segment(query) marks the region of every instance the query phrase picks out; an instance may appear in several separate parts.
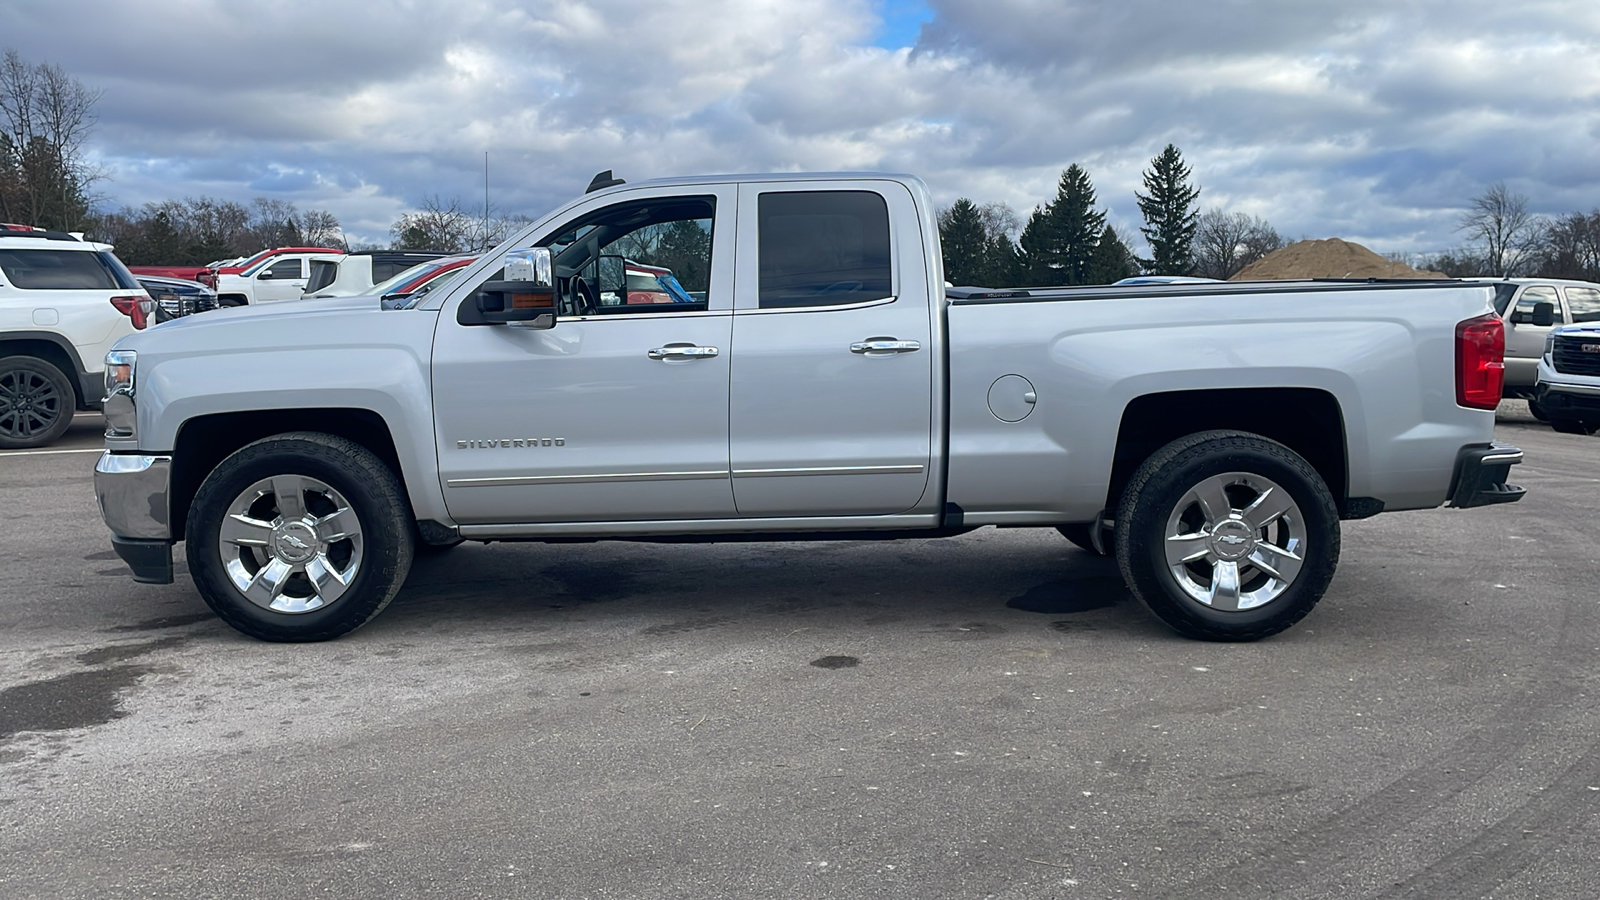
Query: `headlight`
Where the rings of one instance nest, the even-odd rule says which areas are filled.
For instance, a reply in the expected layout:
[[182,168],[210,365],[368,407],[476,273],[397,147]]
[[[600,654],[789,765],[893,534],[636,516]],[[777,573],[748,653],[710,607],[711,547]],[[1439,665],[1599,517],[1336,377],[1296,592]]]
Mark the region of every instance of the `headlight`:
[[105,362],[106,397],[103,401],[102,414],[107,426],[105,434],[107,438],[126,439],[136,437],[136,410],[134,401],[135,385],[136,351],[114,350],[107,354]]

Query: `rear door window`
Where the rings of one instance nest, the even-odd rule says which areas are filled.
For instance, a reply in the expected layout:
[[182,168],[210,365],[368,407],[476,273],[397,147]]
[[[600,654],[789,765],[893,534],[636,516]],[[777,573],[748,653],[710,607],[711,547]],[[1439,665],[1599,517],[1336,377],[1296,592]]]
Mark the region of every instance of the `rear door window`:
[[759,307],[764,309],[843,305],[879,300],[893,296],[889,220],[887,206],[882,196],[870,191],[813,191],[809,192],[771,192],[760,194],[758,210]]
[[1600,289],[1584,287],[1566,287],[1565,291],[1573,323],[1600,322]]
[[83,251],[38,250],[28,249],[0,249],[0,268],[9,283],[18,288],[37,290],[115,290],[121,287],[115,274],[96,253]]
[[337,273],[338,263],[331,260],[314,260],[310,262],[311,274],[305,289],[305,293],[313,293],[333,283]]

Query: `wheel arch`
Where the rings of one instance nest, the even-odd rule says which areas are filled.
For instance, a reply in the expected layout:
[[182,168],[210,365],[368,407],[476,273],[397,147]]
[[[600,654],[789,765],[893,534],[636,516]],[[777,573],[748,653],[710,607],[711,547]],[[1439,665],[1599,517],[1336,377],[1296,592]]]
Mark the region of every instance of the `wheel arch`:
[[1138,467],[1162,446],[1187,435],[1210,430],[1232,430],[1252,433],[1284,444],[1307,461],[1322,476],[1342,516],[1349,511],[1347,434],[1342,409],[1335,395],[1318,388],[1224,388],[1152,393],[1135,398],[1125,407],[1118,431],[1105,509],[1117,510],[1123,492]]
[[177,435],[174,449],[170,505],[172,535],[180,538],[185,532],[192,501],[201,484],[223,459],[250,443],[270,436],[292,432],[316,432],[343,437],[364,447],[380,459],[395,475],[402,485],[406,484],[405,475],[391,430],[382,416],[372,410],[356,408],[304,408],[221,413],[202,416],[184,422]]
[[80,409],[90,408],[90,401],[96,399],[88,396],[85,382],[90,380],[75,348],[63,338],[50,332],[0,332],[0,357],[17,355],[34,357],[50,363],[66,375],[73,388],[76,407]]

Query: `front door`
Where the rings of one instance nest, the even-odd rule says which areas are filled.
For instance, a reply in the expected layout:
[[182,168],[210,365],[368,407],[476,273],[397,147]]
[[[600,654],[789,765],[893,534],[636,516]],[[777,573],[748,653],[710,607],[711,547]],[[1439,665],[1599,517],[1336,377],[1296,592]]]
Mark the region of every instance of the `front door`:
[[1531,388],[1536,381],[1538,361],[1543,352],[1544,343],[1553,326],[1539,326],[1531,323],[1534,305],[1543,302],[1552,304],[1555,326],[1565,323],[1562,304],[1553,285],[1530,285],[1521,291],[1509,316],[1506,332],[1505,365],[1505,383],[1510,387]]
[[300,299],[308,280],[306,273],[307,259],[302,256],[289,256],[274,261],[255,276],[254,297],[256,302],[270,302],[283,300]]
[[[441,310],[434,348],[433,381],[437,450],[447,508],[459,524],[629,521],[733,517],[734,509],[728,462],[728,384],[732,323],[734,188],[696,186],[678,195],[651,194],[634,201],[615,194],[578,206],[529,244],[552,247],[561,306],[556,326],[546,331],[511,325],[460,325],[455,314],[460,303],[472,303],[477,284],[454,289]],[[486,272],[473,282],[497,279],[499,272]]]
[[934,367],[939,364],[933,339],[927,259],[915,228],[894,234],[889,222],[916,223],[920,218],[910,191],[895,182],[867,180],[778,185],[748,184],[740,186],[738,296],[734,315],[730,455],[737,512],[744,517],[879,515],[908,512],[926,502],[932,447]]

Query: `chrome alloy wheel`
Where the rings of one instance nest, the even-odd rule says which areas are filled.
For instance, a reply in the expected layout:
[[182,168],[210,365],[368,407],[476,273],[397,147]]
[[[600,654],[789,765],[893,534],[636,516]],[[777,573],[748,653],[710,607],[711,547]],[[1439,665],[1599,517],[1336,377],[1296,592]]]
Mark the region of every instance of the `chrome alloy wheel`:
[[1178,586],[1194,600],[1219,611],[1240,611],[1260,607],[1280,597],[1293,583],[1302,566],[1306,551],[1307,528],[1304,515],[1287,490],[1269,479],[1253,473],[1231,472],[1208,477],[1185,493],[1174,506],[1165,527],[1165,559]]
[[229,506],[219,531],[218,548],[228,577],[240,594],[259,607],[280,613],[302,613],[324,608],[340,598],[359,574],[363,553],[361,522],[345,497],[326,483],[303,475],[280,475],[258,481],[241,492]]

